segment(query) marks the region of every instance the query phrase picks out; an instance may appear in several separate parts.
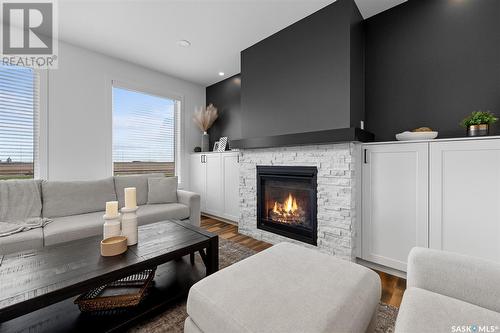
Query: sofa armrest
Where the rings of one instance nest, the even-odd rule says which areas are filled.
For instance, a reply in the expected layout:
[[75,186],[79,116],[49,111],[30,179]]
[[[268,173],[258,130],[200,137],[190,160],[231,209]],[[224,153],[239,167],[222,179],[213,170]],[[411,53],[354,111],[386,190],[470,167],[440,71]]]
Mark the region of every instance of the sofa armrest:
[[413,248],[410,253],[408,259],[407,286],[420,288],[454,298],[492,310],[500,313],[500,263],[454,253],[423,248]]
[[190,218],[189,216],[190,223],[196,226],[200,226],[201,207],[200,206],[200,195],[196,193],[182,190],[178,190],[177,193],[178,202],[188,206],[190,210]]

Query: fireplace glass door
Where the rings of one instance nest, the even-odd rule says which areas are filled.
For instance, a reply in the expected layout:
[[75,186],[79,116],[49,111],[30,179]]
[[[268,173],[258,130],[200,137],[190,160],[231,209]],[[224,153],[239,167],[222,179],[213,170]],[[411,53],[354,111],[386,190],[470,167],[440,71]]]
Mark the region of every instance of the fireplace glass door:
[[317,209],[317,169],[313,167],[262,166],[257,168],[258,188],[258,198],[257,202],[258,214],[258,228],[308,243],[316,245],[317,223],[316,213]]

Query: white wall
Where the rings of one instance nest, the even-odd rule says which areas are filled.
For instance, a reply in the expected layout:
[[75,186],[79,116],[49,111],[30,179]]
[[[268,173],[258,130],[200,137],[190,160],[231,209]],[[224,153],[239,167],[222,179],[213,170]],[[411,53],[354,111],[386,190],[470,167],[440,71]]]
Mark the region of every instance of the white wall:
[[180,97],[183,102],[181,112],[183,119],[184,159],[180,162],[184,185],[187,185],[188,167],[187,156],[194,146],[200,145],[201,135],[191,121],[191,116],[195,108],[205,104],[205,90],[203,86],[172,77],[137,65],[61,42],[59,46],[59,68],[48,72],[48,95],[46,121],[46,147],[41,147],[41,153],[47,153],[46,170],[41,176],[53,180],[82,180],[104,178],[112,175],[112,129],[111,84],[112,80],[162,95]]

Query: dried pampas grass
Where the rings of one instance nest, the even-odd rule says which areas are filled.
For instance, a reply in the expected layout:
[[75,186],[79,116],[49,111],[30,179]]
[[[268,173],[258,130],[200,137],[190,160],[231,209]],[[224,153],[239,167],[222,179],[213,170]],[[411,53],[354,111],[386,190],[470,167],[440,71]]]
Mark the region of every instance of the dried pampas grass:
[[202,107],[198,110],[196,110],[193,116],[193,120],[196,125],[204,132],[206,132],[213,124],[218,117],[218,111],[216,107],[215,108],[213,104],[208,105],[206,108]]

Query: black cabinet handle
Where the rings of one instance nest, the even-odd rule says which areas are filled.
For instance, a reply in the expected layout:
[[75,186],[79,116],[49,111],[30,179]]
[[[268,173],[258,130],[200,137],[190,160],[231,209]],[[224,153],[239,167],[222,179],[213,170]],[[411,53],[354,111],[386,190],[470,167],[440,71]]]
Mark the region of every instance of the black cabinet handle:
[[367,149],[364,149],[364,164],[367,164]]

